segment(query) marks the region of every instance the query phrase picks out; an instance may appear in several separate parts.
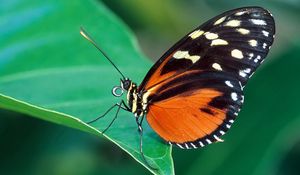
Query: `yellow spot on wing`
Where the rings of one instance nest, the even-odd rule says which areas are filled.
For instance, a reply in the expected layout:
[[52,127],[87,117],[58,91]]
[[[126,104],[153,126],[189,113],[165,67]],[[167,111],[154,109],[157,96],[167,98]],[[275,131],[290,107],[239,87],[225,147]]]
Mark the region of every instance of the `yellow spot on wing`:
[[196,55],[192,55],[194,56],[190,56],[186,59],[190,59],[193,63],[197,62],[200,58],[200,56]]
[[240,21],[238,20],[232,20],[228,21],[225,25],[226,26],[232,27],[236,27],[240,26]]
[[200,36],[205,32],[201,30],[197,30],[195,31],[188,35],[193,39],[198,38]]
[[238,32],[244,35],[249,34],[251,32],[248,30],[243,28],[240,28],[236,29]]
[[213,63],[212,66],[214,69],[218,70],[222,70],[221,66],[219,66],[221,65],[217,63]]
[[211,46],[218,45],[228,45],[228,42],[222,39],[216,39],[211,42]]
[[174,53],[173,57],[176,59],[188,59],[192,61],[193,63],[197,62],[200,58],[200,56],[196,55],[189,55],[188,51],[178,51]]
[[145,105],[147,103],[147,99],[148,97],[151,93],[151,92],[149,89],[147,92],[143,94],[142,100]]
[[182,51],[178,50],[180,51],[174,52],[176,53],[172,56],[177,59],[181,59],[186,57],[190,55],[189,54],[188,51]]
[[254,47],[257,46],[257,41],[253,39],[248,41],[250,45]]
[[206,38],[210,40],[217,39],[218,38],[218,34],[207,32],[206,31],[205,36]]
[[232,50],[231,53],[232,57],[239,58],[237,59],[242,59],[243,58],[243,54],[240,50],[236,49]]
[[214,24],[215,25],[217,25],[223,22],[226,18],[226,16],[223,17],[217,20]]

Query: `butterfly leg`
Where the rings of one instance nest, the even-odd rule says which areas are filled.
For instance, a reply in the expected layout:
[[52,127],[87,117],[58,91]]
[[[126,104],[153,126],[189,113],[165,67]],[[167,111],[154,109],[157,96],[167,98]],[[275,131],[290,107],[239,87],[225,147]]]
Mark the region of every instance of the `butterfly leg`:
[[101,132],[104,133],[110,128],[110,127],[116,119],[121,108],[122,109],[126,111],[129,111],[130,113],[130,110],[128,106],[127,106],[123,100],[121,100],[120,103],[117,103],[112,106],[102,115],[86,123],[89,124],[90,124],[102,118],[108,114],[113,108],[118,107],[115,116],[108,126]]
[[113,119],[110,123],[102,132],[103,135],[111,126],[114,122],[118,116],[118,114],[121,108],[122,109],[126,111],[129,111],[130,113],[130,108],[127,106],[123,100],[121,100],[120,103],[115,104],[117,107],[118,105],[117,111],[114,118]]
[[109,108],[104,114],[90,121],[89,121],[85,123],[90,124],[100,119],[101,118],[102,118],[108,113],[115,107],[119,105],[117,104],[115,104]]
[[138,126],[138,130],[140,138],[140,153],[144,162],[145,162],[147,166],[153,170],[157,170],[157,168],[152,167],[146,159],[143,152],[143,138],[142,140],[143,134],[143,130],[142,123],[144,118],[144,114],[139,121],[139,117],[136,117],[136,122]]
[[90,121],[89,121],[85,123],[90,124],[102,118],[108,114],[111,110],[117,106],[118,106],[124,110],[127,111],[131,112],[130,111],[130,110],[128,106],[127,106],[123,100],[122,99],[120,103],[121,104],[117,103],[112,106],[102,115]]

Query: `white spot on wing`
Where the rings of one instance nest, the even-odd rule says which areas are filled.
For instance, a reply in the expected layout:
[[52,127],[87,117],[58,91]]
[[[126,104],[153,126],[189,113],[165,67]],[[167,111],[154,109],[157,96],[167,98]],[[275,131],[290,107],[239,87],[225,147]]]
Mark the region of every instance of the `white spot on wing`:
[[200,140],[199,142],[200,146],[203,147],[204,147],[204,145]]
[[245,12],[246,14],[246,11],[243,11],[235,13],[236,16],[240,16],[244,14]]
[[228,45],[228,42],[222,39],[216,39],[212,41],[211,46],[218,45]]
[[222,136],[223,134],[224,136],[225,132],[221,130],[219,131]]
[[193,148],[197,148],[193,143],[189,143],[191,144]]
[[236,49],[232,50],[231,53],[232,57],[239,58],[237,59],[242,59],[243,58],[243,54],[240,50]]
[[222,69],[220,65],[220,64],[217,63],[213,63],[212,66],[214,69],[219,70],[221,71]]
[[268,32],[264,30],[262,32],[264,36],[268,37],[269,36],[269,32]]
[[225,84],[230,87],[234,87],[230,81],[228,79],[227,81],[226,79]]
[[256,63],[261,59],[261,56],[259,54],[254,60],[255,64]]
[[206,142],[209,144],[213,143],[210,141],[212,140],[207,139],[206,138]]
[[239,84],[242,91],[244,87],[244,85],[243,87],[240,81],[239,80]]
[[226,124],[226,127],[229,129],[231,126],[232,125]]
[[224,140],[222,140],[222,139],[215,135],[212,136],[219,142],[224,142]]
[[252,39],[248,41],[251,46],[256,47],[257,45],[257,41],[253,39]]
[[200,36],[205,32],[201,30],[197,30],[195,31],[188,35],[193,39],[198,38]]
[[251,60],[253,58],[254,54],[252,53],[249,54],[249,59]]
[[238,99],[237,97],[237,93],[233,92],[231,93],[231,97],[233,101],[237,101]]
[[260,25],[266,25],[266,21],[259,19],[250,19],[250,20],[253,24]]
[[243,71],[246,73],[250,73],[251,71],[251,69],[249,68],[247,68]]
[[215,25],[217,25],[223,22],[226,18],[226,16],[223,17],[217,20],[214,24]]
[[250,33],[251,32],[247,29],[241,28],[239,28],[235,30],[239,31],[238,32],[244,35],[246,35]]
[[232,27],[236,27],[240,26],[241,21],[237,20],[232,20],[228,21],[225,25],[226,26]]
[[206,31],[205,36],[206,38],[210,40],[213,40],[218,38],[218,34],[207,32]]
[[229,120],[230,123],[234,123],[234,120]]
[[267,44],[265,43],[263,43],[263,48],[266,49]]
[[241,71],[240,69],[239,74],[241,77],[246,77],[248,75],[242,70]]
[[175,144],[182,149],[184,149],[184,147],[179,144]]

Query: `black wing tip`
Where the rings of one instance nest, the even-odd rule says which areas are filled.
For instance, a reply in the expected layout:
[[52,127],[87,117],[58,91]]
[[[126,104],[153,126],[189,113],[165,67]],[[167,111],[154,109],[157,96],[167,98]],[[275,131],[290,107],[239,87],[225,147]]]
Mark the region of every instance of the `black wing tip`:
[[272,33],[275,34],[275,21],[272,13],[267,9],[263,7],[259,6],[243,6],[245,7],[241,7],[233,9],[226,11],[219,15],[211,19],[213,20],[208,21],[199,27],[202,28],[202,26],[207,25],[209,23],[213,23],[220,18],[224,16],[232,15],[241,12],[260,13],[262,17],[263,16],[269,18],[269,22],[271,22],[267,25],[272,26]]
[[266,8],[259,6],[243,6],[245,7],[241,7],[230,10],[228,11],[239,11],[247,9],[248,10],[252,10],[250,9],[256,10],[260,10],[265,12],[270,13],[269,10],[266,9]]
[[241,7],[234,9],[229,10],[229,11],[223,13],[231,13],[229,12],[235,13],[241,11],[246,11],[261,12],[265,14],[268,14],[273,20],[273,16],[271,12],[266,8],[259,6],[244,6],[246,7]]

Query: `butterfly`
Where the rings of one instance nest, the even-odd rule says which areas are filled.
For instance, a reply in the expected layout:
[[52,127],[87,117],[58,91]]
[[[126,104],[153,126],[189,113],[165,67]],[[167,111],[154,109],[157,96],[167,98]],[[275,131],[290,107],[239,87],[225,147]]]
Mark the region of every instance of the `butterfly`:
[[134,114],[140,135],[140,151],[144,159],[142,147],[142,135],[143,131],[142,124],[144,116],[152,129],[164,140],[168,143],[183,149],[191,149],[201,147],[216,142],[222,142],[221,136],[225,134],[231,126],[240,111],[244,100],[243,89],[249,79],[264,60],[268,53],[274,39],[275,29],[275,23],[271,13],[260,7],[244,7],[225,12],[209,20],[185,36],[167,51],[151,68],[140,85],[138,85],[128,78],[126,78],[116,66],[88,35],[82,28],[80,33],[94,44],[107,58],[120,74],[122,77],[120,86],[115,86],[112,91],[113,95],[120,97],[125,91],[127,94],[127,102],[122,100],[113,106],[103,115],[92,121],[93,122],[104,116],[112,109],[117,107],[118,109],[114,119],[104,131],[108,129],[116,118],[120,110],[123,109]]

